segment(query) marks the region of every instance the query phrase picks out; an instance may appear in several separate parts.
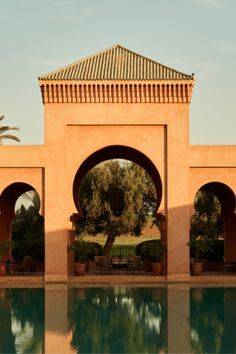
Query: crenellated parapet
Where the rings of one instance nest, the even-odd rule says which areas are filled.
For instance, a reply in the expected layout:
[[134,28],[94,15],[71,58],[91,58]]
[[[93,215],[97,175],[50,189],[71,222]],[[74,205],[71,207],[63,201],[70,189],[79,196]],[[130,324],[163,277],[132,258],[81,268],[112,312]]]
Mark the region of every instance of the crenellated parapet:
[[44,103],[190,103],[192,94],[193,80],[187,81],[180,81],[176,82],[168,81],[159,81],[154,83],[146,82],[110,82],[108,81],[94,82],[62,81],[40,80],[40,84],[43,102]]

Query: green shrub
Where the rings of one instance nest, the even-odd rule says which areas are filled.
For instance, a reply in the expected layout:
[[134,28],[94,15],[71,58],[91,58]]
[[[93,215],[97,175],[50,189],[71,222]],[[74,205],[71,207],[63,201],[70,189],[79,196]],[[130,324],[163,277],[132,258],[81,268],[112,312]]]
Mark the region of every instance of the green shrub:
[[30,256],[35,260],[37,260],[41,262],[44,260],[44,240],[38,239],[40,240],[29,240],[15,241],[14,244],[14,248],[12,253],[15,260],[18,261],[22,261],[25,255],[26,256]]
[[[212,249],[208,251],[203,253],[202,258],[208,260],[206,261],[215,262],[221,262],[223,261],[224,253],[224,240],[215,240],[212,245],[211,248]],[[192,252],[190,247],[190,257],[194,257],[194,255],[193,250]]]
[[217,262],[221,262],[223,261],[224,253],[224,240],[215,240],[213,246],[212,245],[212,250],[213,251],[204,253],[204,259],[207,259],[208,261]]
[[87,257],[89,260],[94,260],[94,257],[97,256],[101,256],[103,253],[103,248],[99,243],[93,242],[86,242],[88,246],[88,250]]
[[152,250],[161,248],[161,241],[159,240],[147,240],[149,241],[144,241],[138,244],[135,249],[135,254],[140,256],[144,259],[149,259],[153,257],[151,255],[152,251]]

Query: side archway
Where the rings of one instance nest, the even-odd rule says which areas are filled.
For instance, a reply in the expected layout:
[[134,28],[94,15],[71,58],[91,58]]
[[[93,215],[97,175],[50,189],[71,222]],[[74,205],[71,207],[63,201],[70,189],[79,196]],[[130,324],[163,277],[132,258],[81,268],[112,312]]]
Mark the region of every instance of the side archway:
[[[1,230],[0,241],[11,240],[12,238],[12,224],[18,220],[18,227],[20,226],[18,233],[17,242],[15,242],[15,246],[14,252],[19,255],[19,249],[21,249],[21,254],[29,257],[36,253],[37,255],[38,248],[41,247],[42,259],[43,259],[44,248],[43,244],[44,242],[43,217],[39,213],[40,202],[38,193],[33,186],[27,183],[21,182],[14,182],[8,186],[4,189],[0,196],[0,226]],[[23,210],[24,213],[19,215],[24,215],[19,218],[18,213],[23,211],[20,209],[16,211],[15,207],[17,200],[27,192],[34,191],[38,197],[38,202],[36,208],[30,208],[30,205],[35,204],[29,202]],[[40,233],[41,237],[40,242],[33,242],[35,237],[33,231],[37,229],[38,234]],[[9,253],[4,255],[5,260],[12,260],[12,255],[10,250]],[[29,241],[27,235],[24,241],[20,235],[25,235],[26,229],[29,235],[31,235]],[[41,227],[39,231],[39,223]],[[23,226],[24,231],[21,230]]]
[[217,198],[217,199],[220,204],[220,216],[223,223],[224,248],[224,257],[225,261],[236,261],[236,217],[235,212],[236,202],[235,195],[233,191],[229,186],[224,183],[217,181],[209,182],[201,186],[198,191],[202,192],[209,193]]

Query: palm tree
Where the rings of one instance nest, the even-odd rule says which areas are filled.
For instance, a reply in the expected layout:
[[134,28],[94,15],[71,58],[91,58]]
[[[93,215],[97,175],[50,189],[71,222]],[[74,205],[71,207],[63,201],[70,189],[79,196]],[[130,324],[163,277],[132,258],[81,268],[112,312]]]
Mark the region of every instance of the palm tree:
[[[17,127],[1,126],[0,127],[0,145],[4,144],[3,143],[2,140],[5,139],[10,139],[14,140],[18,142],[20,142],[20,140],[17,136],[10,134],[5,133],[11,130],[19,130],[19,128]],[[1,122],[4,118],[4,115],[0,116],[0,120]]]

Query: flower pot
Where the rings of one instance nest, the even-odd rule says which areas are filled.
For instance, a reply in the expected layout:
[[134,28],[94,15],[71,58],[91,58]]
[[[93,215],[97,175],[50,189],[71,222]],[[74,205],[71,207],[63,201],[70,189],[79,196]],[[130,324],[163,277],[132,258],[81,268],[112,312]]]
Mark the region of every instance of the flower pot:
[[162,263],[158,262],[160,263],[152,263],[152,271],[153,275],[162,275],[163,267],[162,268]]
[[91,271],[93,271],[91,272],[96,271],[96,265],[95,261],[91,260],[88,260],[87,265],[88,269],[86,270]]
[[203,263],[201,262],[195,262],[191,264],[191,271],[192,275],[198,276],[196,275],[201,275],[203,271]]
[[146,272],[152,272],[152,262],[148,259],[144,259],[144,268]]
[[80,276],[85,275],[86,269],[86,263],[82,263],[76,262],[74,265],[74,272],[76,276]]
[[0,263],[0,276],[2,276],[6,275],[6,269],[7,271],[6,263]]

